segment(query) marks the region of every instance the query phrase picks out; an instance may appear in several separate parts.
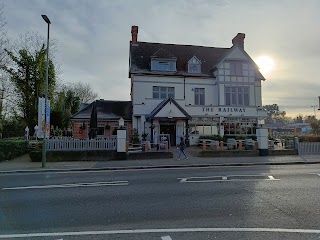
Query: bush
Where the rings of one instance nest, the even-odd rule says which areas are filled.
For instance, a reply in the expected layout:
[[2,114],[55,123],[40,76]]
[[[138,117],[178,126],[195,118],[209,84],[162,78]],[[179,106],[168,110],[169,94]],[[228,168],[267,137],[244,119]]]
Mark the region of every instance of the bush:
[[28,141],[26,140],[11,140],[3,139],[5,140],[0,140],[0,161],[6,160],[10,160],[17,157],[22,155],[28,152],[29,151],[28,146]]
[[31,151],[29,154],[29,156],[32,162],[41,162],[42,160],[42,152],[38,150],[33,150],[35,151]]
[[211,140],[222,141],[223,139],[224,138],[218,135],[202,135],[198,138],[201,139],[209,139]]
[[300,136],[298,137],[300,142],[320,142],[320,136]]
[[224,135],[223,137],[223,141],[226,142],[228,138],[233,138],[237,140],[241,140],[250,139],[256,140],[258,138],[254,135]]

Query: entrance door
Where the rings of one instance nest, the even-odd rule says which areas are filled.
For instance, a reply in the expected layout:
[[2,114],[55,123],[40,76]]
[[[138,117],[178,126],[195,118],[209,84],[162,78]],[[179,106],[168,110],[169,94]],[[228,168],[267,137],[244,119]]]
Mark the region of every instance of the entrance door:
[[160,123],[160,134],[170,134],[170,138],[171,146],[175,146],[176,144],[176,128],[175,123]]

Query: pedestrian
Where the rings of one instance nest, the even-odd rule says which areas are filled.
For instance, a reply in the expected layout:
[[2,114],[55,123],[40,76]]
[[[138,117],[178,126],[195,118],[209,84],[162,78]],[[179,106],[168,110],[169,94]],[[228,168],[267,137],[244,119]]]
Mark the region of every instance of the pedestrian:
[[183,137],[180,137],[180,142],[177,147],[177,149],[179,149],[178,159],[176,160],[180,160],[181,155],[182,153],[185,157],[185,160],[189,159],[188,158],[185,152],[185,143]]

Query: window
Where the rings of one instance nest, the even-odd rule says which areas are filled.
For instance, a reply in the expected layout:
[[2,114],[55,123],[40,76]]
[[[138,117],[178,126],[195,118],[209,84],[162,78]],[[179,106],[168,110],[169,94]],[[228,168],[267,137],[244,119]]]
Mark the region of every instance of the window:
[[153,86],[153,98],[158,99],[165,99],[169,97],[174,98],[174,87],[167,87]]
[[200,64],[189,64],[189,67],[188,72],[193,73],[201,73],[201,69],[200,71],[201,67],[200,69]]
[[98,127],[97,131],[97,135],[100,136],[104,136],[105,134],[104,130],[106,129],[103,127]]
[[201,73],[201,61],[195,56],[193,56],[188,62],[188,72],[191,73]]
[[195,105],[205,105],[205,89],[203,88],[195,88]]
[[243,75],[243,66],[241,62],[231,62],[230,65],[230,75],[234,75],[241,76]]
[[171,60],[157,60],[155,59],[151,61],[151,70],[162,71],[176,71],[176,61]]
[[228,105],[248,106],[249,106],[249,87],[237,86],[239,87],[225,87],[225,104]]

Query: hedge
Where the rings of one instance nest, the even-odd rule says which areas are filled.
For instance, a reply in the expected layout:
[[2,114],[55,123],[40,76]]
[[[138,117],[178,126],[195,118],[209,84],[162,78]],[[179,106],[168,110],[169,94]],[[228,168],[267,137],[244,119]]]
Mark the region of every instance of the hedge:
[[0,140],[0,161],[9,160],[20,156],[28,152],[29,151],[28,146],[28,141],[26,140],[11,140],[3,139],[5,140]]
[[237,140],[251,139],[255,140],[258,138],[254,135],[250,136],[249,135],[245,135],[241,136],[237,135],[233,136],[234,135],[225,135],[222,137],[218,135],[202,135],[198,138],[201,139],[207,139],[219,141],[223,141],[226,142],[228,138],[233,138]]

